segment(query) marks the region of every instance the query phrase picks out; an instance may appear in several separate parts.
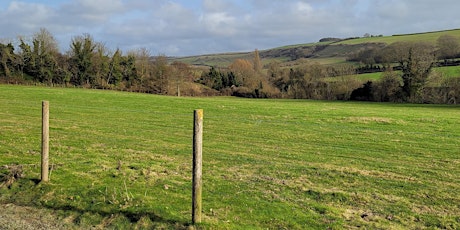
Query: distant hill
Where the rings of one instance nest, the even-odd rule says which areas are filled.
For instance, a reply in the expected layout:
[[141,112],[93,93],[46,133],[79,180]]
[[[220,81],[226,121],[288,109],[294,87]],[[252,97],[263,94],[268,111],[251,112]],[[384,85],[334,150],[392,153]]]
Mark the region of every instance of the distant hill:
[[[311,43],[291,45],[264,50],[259,51],[262,62],[266,64],[273,61],[284,62],[291,62],[300,59],[309,59],[324,64],[334,64],[346,62],[346,57],[353,53],[363,49],[379,46],[384,46],[395,42],[406,41],[426,42],[435,43],[440,36],[448,34],[457,37],[460,41],[460,29],[452,29],[454,30],[437,31],[408,34],[400,34],[388,36],[371,36],[340,39],[334,38],[327,38],[322,40],[322,42]],[[253,51],[247,52],[224,53],[216,54],[211,54],[174,58],[170,58],[171,61],[178,61],[193,65],[208,66],[225,67],[229,65],[236,59],[252,59]]]

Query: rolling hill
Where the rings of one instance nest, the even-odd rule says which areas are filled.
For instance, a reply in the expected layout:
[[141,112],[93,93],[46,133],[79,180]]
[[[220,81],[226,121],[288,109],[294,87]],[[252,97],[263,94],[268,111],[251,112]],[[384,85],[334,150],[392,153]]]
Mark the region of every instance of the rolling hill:
[[[273,61],[284,62],[295,61],[299,59],[309,59],[324,64],[333,64],[346,62],[346,57],[352,53],[364,49],[379,46],[384,46],[395,42],[406,41],[418,41],[435,43],[440,36],[445,35],[451,35],[457,37],[460,41],[460,29],[455,29],[451,30],[437,31],[430,32],[407,34],[400,34],[388,36],[374,36],[354,38],[348,38],[324,42],[317,42],[284,46],[265,50],[260,50],[260,56],[263,63],[269,63]],[[252,59],[252,51],[246,52],[224,53],[171,58],[170,61],[178,61],[193,65],[204,66],[210,66],[225,67],[232,63],[235,59]]]

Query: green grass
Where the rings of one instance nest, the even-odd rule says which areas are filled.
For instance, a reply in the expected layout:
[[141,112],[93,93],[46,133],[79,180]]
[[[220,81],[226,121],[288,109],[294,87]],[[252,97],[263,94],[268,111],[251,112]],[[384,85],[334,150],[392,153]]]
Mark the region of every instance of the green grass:
[[[448,67],[439,67],[433,68],[433,72],[443,73],[441,74],[446,78],[460,77],[460,66],[450,66]],[[359,80],[364,82],[369,81],[379,81],[383,75],[383,72],[377,72],[375,73],[368,73],[351,75],[348,77],[354,77]],[[335,77],[331,77],[327,79],[332,81],[337,78]]]
[[252,60],[253,58],[253,52],[236,52],[234,53],[230,53],[214,54],[204,55],[185,57],[173,58],[173,60],[196,65],[203,65],[219,67],[227,67],[233,63],[236,59],[241,59]]
[[345,57],[335,57],[333,58],[312,58],[311,60],[314,62],[318,62],[320,64],[325,65],[340,64],[344,64],[349,63],[351,62],[347,62]]
[[355,76],[360,80],[365,81],[379,81],[381,78],[383,73],[381,72],[378,72],[374,73],[369,73],[354,75]]
[[[59,219],[80,228],[96,227],[119,228],[186,228],[191,218],[191,156],[193,109],[204,108],[203,184],[203,223],[197,227],[211,229],[345,229],[362,227],[372,229],[412,229],[437,228],[460,229],[460,166],[460,127],[459,106],[395,104],[293,100],[256,100],[221,97],[205,98],[180,98],[96,90],[48,88],[0,85],[0,165],[23,164],[25,176],[8,188],[0,188],[0,202],[40,207],[55,210]],[[54,167],[48,184],[36,183],[39,177],[41,109],[41,100],[50,100],[51,163]]]
[[274,48],[275,49],[283,49],[298,48],[311,46],[324,45],[328,45],[332,43],[333,42],[328,41],[326,42],[318,42],[306,43],[300,44],[288,45],[280,47]]
[[335,44],[345,44],[349,45],[365,43],[382,43],[391,44],[395,42],[427,42],[431,43],[436,44],[438,38],[443,35],[449,35],[457,37],[460,41],[460,28],[455,30],[451,30],[435,32],[422,33],[392,36],[375,37],[365,38],[353,39],[342,41]]
[[[185,57],[172,58],[173,61],[178,61],[190,64],[196,65],[211,66],[225,68],[231,65],[235,60],[240,59],[248,60],[252,61],[254,58],[254,51],[250,52],[231,53],[215,54],[205,55]],[[291,59],[288,57],[271,57],[262,59],[262,64],[268,64],[272,62],[286,62]]]
[[450,67],[446,67],[434,68],[433,71],[442,73],[444,77],[460,77],[460,66],[448,66]]

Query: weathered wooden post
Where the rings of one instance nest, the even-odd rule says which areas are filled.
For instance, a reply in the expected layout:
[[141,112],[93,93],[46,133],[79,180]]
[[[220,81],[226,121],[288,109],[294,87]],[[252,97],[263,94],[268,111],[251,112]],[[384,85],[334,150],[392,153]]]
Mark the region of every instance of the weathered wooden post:
[[202,203],[202,151],[203,119],[203,109],[198,109],[194,111],[194,122],[193,145],[193,177],[192,200],[192,224],[201,223]]
[[42,101],[42,141],[41,162],[41,181],[44,182],[48,182],[49,180],[49,102],[47,101]]

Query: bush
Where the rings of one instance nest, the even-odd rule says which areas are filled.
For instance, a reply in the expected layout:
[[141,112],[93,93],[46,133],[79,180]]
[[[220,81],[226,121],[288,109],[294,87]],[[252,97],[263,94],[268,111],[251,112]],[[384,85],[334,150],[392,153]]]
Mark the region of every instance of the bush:
[[373,89],[373,85],[372,81],[368,81],[367,83],[363,84],[363,86],[354,90],[353,91],[350,96],[351,101],[352,100],[365,101],[373,101],[373,95],[372,91]]
[[376,101],[383,102],[397,102],[401,101],[402,92],[401,89],[401,79],[399,75],[395,72],[390,70],[391,71],[384,72],[382,79],[379,81],[374,83],[372,91],[373,95],[373,99]]
[[458,78],[450,78],[446,80],[443,84],[444,85],[449,87],[445,88],[447,89],[446,94],[446,103],[449,104],[458,104],[460,101],[460,77],[456,77]]

